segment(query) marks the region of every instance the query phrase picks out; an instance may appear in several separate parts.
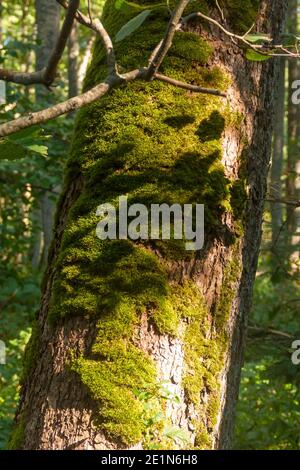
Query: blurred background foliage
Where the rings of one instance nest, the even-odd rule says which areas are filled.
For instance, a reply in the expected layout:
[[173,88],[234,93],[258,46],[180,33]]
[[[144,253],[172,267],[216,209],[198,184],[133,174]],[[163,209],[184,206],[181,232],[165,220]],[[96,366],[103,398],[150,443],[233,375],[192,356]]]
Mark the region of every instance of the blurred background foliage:
[[[234,449],[300,449],[300,390],[300,368],[291,363],[291,345],[294,339],[300,339],[299,293],[300,275],[299,253],[300,237],[300,208],[296,206],[300,198],[300,106],[296,107],[291,103],[292,81],[300,76],[299,66],[296,61],[290,62],[281,61],[273,156],[264,221],[264,229],[251,318],[237,414]],[[55,204],[61,190],[62,176],[74,119],[72,115],[62,117],[45,125],[43,131],[34,128],[0,142],[0,338],[7,345],[7,365],[0,365],[0,449],[5,449],[17,404],[23,352],[30,335],[30,326],[38,308],[40,293],[40,281],[46,262]],[[93,41],[85,28],[76,28],[59,70],[60,74],[56,87],[50,92],[35,88],[6,84],[5,102],[0,100],[0,122],[65,99],[79,92],[89,59]],[[36,17],[38,9],[45,0],[0,0],[0,66],[25,71],[33,71],[45,44],[40,39],[44,24],[37,25]],[[295,33],[298,27],[298,0],[290,0],[290,23],[287,28]],[[93,14],[100,15],[103,0],[93,0]],[[63,12],[59,12],[61,22]]]

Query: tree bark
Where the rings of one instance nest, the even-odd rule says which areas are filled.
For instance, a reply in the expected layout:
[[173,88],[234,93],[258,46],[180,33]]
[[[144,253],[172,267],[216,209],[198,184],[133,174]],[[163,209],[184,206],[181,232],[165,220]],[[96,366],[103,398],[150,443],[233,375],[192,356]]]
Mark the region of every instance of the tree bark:
[[75,23],[72,29],[71,35],[70,35],[68,43],[68,84],[69,88],[68,93],[68,97],[71,98],[79,94],[78,71],[79,44],[78,41],[78,27],[76,23]]
[[[300,108],[292,102],[292,94],[293,90],[292,86],[293,82],[299,78],[299,67],[297,61],[291,61],[288,65],[288,87],[289,91],[288,110],[288,122],[287,159],[286,198],[289,200],[298,200],[300,196],[300,167],[299,163],[300,149]],[[299,259],[300,227],[300,210],[287,205],[287,244],[291,262],[295,262]],[[293,31],[295,35],[298,33],[298,0],[293,0],[289,2],[289,31]]]
[[[39,45],[36,52],[36,70],[41,70],[47,66],[50,55],[54,48],[59,35],[60,17],[60,5],[54,0],[35,0],[37,32],[37,38]],[[33,217],[40,220],[40,224],[42,233],[37,235],[32,249],[33,253],[32,266],[37,269],[41,267],[45,268],[47,261],[49,249],[51,242],[55,207],[50,194],[47,192],[40,197],[39,204],[40,208],[35,210]],[[44,103],[53,104],[54,98],[52,94],[46,89],[44,85],[36,85],[36,99],[37,103]]]
[[[148,83],[136,82],[114,91],[107,97],[81,111],[78,118],[65,183],[65,189],[58,207],[55,234],[44,284],[41,308],[26,356],[24,382],[11,447],[26,449],[100,449],[147,448],[152,445],[170,448],[226,449],[230,447],[248,317],[261,235],[261,225],[270,155],[274,108],[274,89],[277,77],[276,62],[255,63],[246,61],[242,52],[215,27],[209,28],[197,20],[185,32],[177,33],[171,50],[162,67],[162,72],[181,80],[228,91],[228,105],[221,98],[203,96],[156,82]],[[182,241],[101,241],[95,236],[97,206],[104,202],[113,202],[126,193],[130,202],[151,203],[205,203],[205,247],[199,252],[186,252]],[[153,14],[140,30],[117,46],[117,55],[126,69],[145,62],[150,51],[162,36],[169,17],[160,11]],[[262,1],[257,17],[257,31],[268,32],[276,39],[281,29],[286,1]],[[121,13],[114,9],[114,1],[107,0],[103,19],[112,37],[127,20],[136,15],[136,8],[127,5]],[[225,12],[233,29],[243,31],[252,24],[255,16],[244,17],[250,5],[242,3],[237,10],[228,7]],[[105,74],[105,55],[98,43],[85,85],[90,87]],[[184,432],[188,443],[163,431],[166,425]],[[171,394],[167,400],[160,389],[166,387]],[[158,409],[164,415],[153,425]],[[190,7],[197,10],[196,1]]]
[[[36,70],[41,70],[48,64],[49,57],[55,46],[59,33],[60,11],[60,5],[54,0],[35,0],[35,1],[37,32],[37,39],[39,44],[36,55]],[[42,84],[36,87],[37,100],[41,99],[45,99],[45,95],[49,96],[49,93]]]
[[[284,126],[285,104],[285,59],[281,58],[279,67],[278,94],[276,101],[276,108],[274,134],[271,173],[270,186],[270,196],[276,200],[282,199],[282,177],[284,153]],[[283,250],[283,215],[282,204],[275,202],[271,204],[272,241],[272,251],[275,265],[278,265],[280,254]]]

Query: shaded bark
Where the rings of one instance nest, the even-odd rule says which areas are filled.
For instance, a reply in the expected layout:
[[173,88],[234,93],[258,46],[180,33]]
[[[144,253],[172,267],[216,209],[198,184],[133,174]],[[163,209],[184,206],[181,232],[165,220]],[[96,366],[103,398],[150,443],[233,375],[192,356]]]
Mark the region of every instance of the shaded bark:
[[[299,66],[297,61],[292,61],[288,63],[288,87],[289,91],[288,110],[288,126],[287,157],[286,199],[298,201],[300,197],[300,167],[299,163],[300,149],[300,107],[292,103],[292,94],[293,92],[292,85],[294,81],[299,79]],[[287,230],[287,235],[288,253],[291,257],[291,261],[295,261],[299,258],[300,228],[300,210],[289,206],[286,208],[287,214],[287,220],[286,224]],[[289,31],[297,35],[298,29],[298,4],[297,0],[293,0],[289,2]]]
[[[285,59],[280,59],[280,67],[278,82],[278,95],[276,101],[276,108],[274,132],[272,163],[271,168],[270,191],[271,198],[278,200],[282,199],[282,185],[284,149],[284,126],[285,104]],[[282,204],[275,202],[271,204],[272,241],[272,250],[275,254],[275,262],[277,257],[283,249],[282,245],[283,219],[283,215]]]
[[[214,182],[232,185],[231,210],[218,209],[219,198],[212,204],[211,210],[219,222],[207,221],[205,247],[200,253],[171,257],[164,250],[165,246],[147,244],[142,249],[138,243],[130,245],[138,260],[129,260],[124,273],[125,285],[131,269],[139,273],[133,284],[138,284],[145,274],[138,263],[145,253],[167,273],[167,291],[171,290],[175,297],[165,294],[174,311],[188,308],[180,304],[182,300],[194,310],[203,310],[200,322],[186,314],[179,318],[176,335],[169,333],[153,315],[153,304],[146,302],[137,316],[133,336],[126,339],[126,346],[140,351],[140,355],[154,364],[157,371],[157,382],[167,381],[179,400],[167,402],[165,416],[173,425],[187,433],[192,448],[230,449],[246,332],[261,235],[261,225],[270,155],[274,108],[274,89],[277,78],[276,62],[257,63],[247,62],[239,49],[214,27],[208,34],[196,20],[189,30],[213,42],[215,51],[207,66],[211,72],[217,67],[229,75],[231,84],[228,90],[231,113],[239,117],[237,126],[232,119],[226,122],[218,113],[225,108],[219,101],[211,101],[212,113],[201,122],[201,115],[195,118],[201,125],[195,128],[179,126],[195,126],[190,116],[184,115],[179,120],[177,99],[184,99],[188,110],[202,101],[187,91],[172,90],[174,101],[171,111],[163,102],[160,107],[176,114],[161,123],[169,125],[168,131],[176,140],[176,134],[190,133],[192,139],[199,135],[198,149],[194,153],[186,146],[178,147],[173,156],[175,166],[165,163],[169,172],[152,157],[152,165],[158,181],[150,179],[159,198],[159,189],[162,193],[174,177],[176,189],[186,190],[186,182],[178,177],[178,165],[187,165],[188,188],[196,190],[203,172],[217,179],[210,181],[210,190],[215,191]],[[26,449],[105,449],[142,447],[142,439],[125,443],[121,436],[109,434],[101,415],[105,399],[97,401],[92,386],[83,385],[84,376],[70,370],[70,354],[80,360],[82,356],[97,367],[109,367],[110,361],[92,352],[103,320],[102,301],[92,314],[83,314],[84,306],[76,312],[77,293],[82,286],[78,280],[72,295],[59,286],[68,282],[62,271],[68,267],[66,249],[70,248],[69,255],[87,241],[76,229],[87,210],[82,204],[96,194],[92,211],[102,202],[107,201],[114,180],[120,184],[120,195],[130,190],[124,184],[124,178],[128,176],[121,162],[128,151],[128,140],[121,141],[110,156],[105,153],[106,146],[102,143],[102,151],[97,150],[92,130],[97,129],[98,143],[111,108],[110,100],[122,110],[127,106],[130,117],[127,124],[138,137],[142,124],[144,142],[150,137],[155,117],[150,114],[145,125],[146,105],[141,112],[130,102],[125,88],[107,99],[103,108],[92,107],[79,115],[64,194],[58,208],[54,242],[44,286],[41,309],[38,318],[38,335],[27,354],[34,349],[34,358],[23,386],[16,424],[22,428],[22,439],[14,445]],[[277,36],[282,27],[285,1],[262,1],[258,19],[258,30]],[[199,170],[193,163],[210,142],[211,120],[217,116],[222,149],[222,167],[212,168],[214,153],[210,154],[211,164]],[[153,85],[139,84],[131,100],[149,96],[148,107],[157,113],[156,102],[170,95],[170,90]],[[142,154],[131,177],[147,189],[152,167],[145,167],[149,153]],[[114,287],[114,277],[107,295],[118,307],[129,294],[122,287]],[[107,160],[100,177],[96,172],[97,178],[85,168],[92,148],[96,152],[94,164],[101,166]],[[103,61],[96,49],[88,85],[97,80]],[[85,260],[80,269],[92,269],[96,282],[105,261],[105,252],[102,262]],[[117,269],[120,258],[107,263],[110,275]],[[188,343],[186,334],[189,330],[189,336],[200,338],[203,344]],[[69,312],[64,301],[74,296],[74,306]],[[190,387],[194,372],[198,383],[191,392]],[[55,322],[48,322],[54,311],[60,312]],[[205,343],[209,346],[205,354],[199,352]],[[207,113],[207,103],[203,102],[202,113]],[[84,130],[87,136],[81,144],[80,137]],[[136,40],[134,53],[139,53],[139,44]],[[73,223],[76,236],[68,232]],[[173,447],[180,448],[183,444],[176,440]],[[137,297],[142,302],[144,292],[138,292]],[[118,124],[122,126],[125,118],[119,117]],[[187,284],[191,286],[193,295],[188,294]],[[100,246],[95,239],[95,245],[90,254]],[[86,283],[86,296],[92,293]],[[115,130],[111,139],[120,138]],[[97,288],[105,284],[105,275]],[[108,254],[113,245],[107,244]],[[124,393],[131,390],[124,385]],[[194,359],[188,363],[189,354]],[[135,144],[138,153],[139,140]],[[103,187],[108,193],[100,193]],[[92,78],[93,66],[96,76]],[[158,152],[159,144],[154,140]],[[90,230],[93,237],[95,227]]]

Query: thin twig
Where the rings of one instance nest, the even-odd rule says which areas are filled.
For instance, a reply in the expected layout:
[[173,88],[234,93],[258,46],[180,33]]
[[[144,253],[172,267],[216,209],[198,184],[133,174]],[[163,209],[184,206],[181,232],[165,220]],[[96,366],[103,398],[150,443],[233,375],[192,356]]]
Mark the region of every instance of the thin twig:
[[155,73],[154,78],[177,87],[198,93],[208,94],[226,98],[226,94],[218,90],[206,88],[182,82],[158,73]]
[[267,197],[266,202],[274,203],[278,203],[283,204],[297,208],[298,207],[300,207],[300,201],[294,200],[289,200],[278,198],[268,198]]
[[[198,17],[203,19],[214,25],[222,31],[227,36],[234,40],[240,41],[246,47],[255,51],[264,56],[269,57],[299,57],[299,54],[289,51],[281,44],[272,44],[271,38],[269,41],[270,45],[268,46],[265,44],[254,44],[250,42],[246,39],[248,33],[242,36],[234,33],[228,30],[223,26],[216,20],[206,15],[201,12],[196,12],[188,15],[182,19],[181,23],[182,27],[192,20]],[[284,51],[278,53],[274,52],[274,49]],[[251,30],[254,29],[252,25]]]
[[295,338],[294,336],[282,331],[271,328],[262,328],[253,326],[249,326],[248,329],[249,332],[253,331],[252,332],[254,333],[266,335],[274,335],[279,336],[290,339],[294,339]]
[[30,73],[22,72],[18,72],[1,68],[0,71],[0,79],[7,82],[11,82],[13,83],[25,85],[42,84],[43,80],[43,76],[44,70],[42,70]]
[[65,18],[54,50],[51,55],[43,77],[44,82],[48,87],[52,84],[56,76],[57,70],[58,65],[61,59],[67,43],[69,37],[71,33],[77,10],[79,6],[80,0],[71,0],[69,4]]
[[[90,90],[80,95],[48,108],[41,111],[35,112],[0,125],[0,137],[4,137],[16,132],[34,125],[40,124],[85,106],[93,102],[107,94],[108,92],[124,83],[132,82],[137,79],[147,80],[148,77],[146,68],[140,68],[122,75],[111,74],[107,76],[104,82],[97,85]],[[225,94],[217,90],[209,89],[185,83],[157,73],[154,78],[177,87],[199,93],[209,94],[217,96],[226,97]]]
[[73,24],[80,1],[78,0],[71,0],[71,1],[67,8],[67,13],[55,47],[51,55],[47,66],[43,69],[32,73],[18,72],[4,69],[0,69],[0,79],[6,81],[24,85],[41,84],[50,87],[56,77],[57,69],[66,45],[68,39],[72,29]]
[[[104,27],[101,21],[98,19],[93,20],[92,18],[85,15],[77,9],[75,17],[78,22],[83,25],[87,27],[97,33],[101,38],[105,48],[107,56],[107,60],[109,71],[112,73],[117,73],[117,67],[114,49],[112,41],[108,33]],[[63,8],[68,9],[68,3],[64,0],[56,0]]]
[[[149,67],[137,69],[122,75],[118,75],[113,45],[110,37],[99,19],[94,20],[84,15],[77,9],[72,9],[73,18],[95,31],[100,35],[106,49],[109,68],[109,74],[105,80],[88,91],[80,95],[41,111],[35,112],[0,125],[0,137],[4,137],[20,130],[34,125],[43,123],[49,120],[73,111],[93,102],[105,95],[114,88],[124,83],[139,79],[148,80],[154,78],[177,87],[185,89],[193,92],[209,94],[222,97],[227,97],[224,93],[218,90],[210,89],[182,82],[160,74],[157,71],[172,44],[174,35],[180,23],[183,12],[190,0],[181,0],[174,12],[163,39],[151,54]],[[69,11],[71,3],[69,4],[63,0],[57,0],[57,2]]]
[[92,22],[92,14],[91,1],[89,0],[87,0],[88,9],[88,13],[91,24]]
[[178,4],[177,8],[174,11],[170,21],[164,38],[159,44],[156,49],[154,55],[152,54],[148,68],[148,78],[151,79],[155,74],[158,70],[170,48],[172,44],[174,36],[178,28],[182,15],[190,0],[181,0]]
[[109,75],[105,80],[105,81],[97,85],[88,91],[78,96],[69,99],[61,103],[45,109],[41,111],[35,112],[0,125],[0,137],[4,137],[34,125],[43,123],[67,113],[71,112],[93,102],[107,94],[112,89],[125,82],[130,82],[144,75],[145,73],[145,69],[136,69],[121,76],[113,75]]

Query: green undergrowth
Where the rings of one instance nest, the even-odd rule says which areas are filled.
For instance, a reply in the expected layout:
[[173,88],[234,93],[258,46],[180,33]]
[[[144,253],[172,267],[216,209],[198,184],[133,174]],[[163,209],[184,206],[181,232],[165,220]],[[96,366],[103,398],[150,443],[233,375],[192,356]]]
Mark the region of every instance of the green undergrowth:
[[[206,387],[210,396],[207,406],[211,430],[216,423],[218,408],[218,378],[226,345],[226,323],[235,291],[233,278],[225,279],[220,301],[213,320],[209,314],[199,288],[192,281],[181,285],[168,282],[170,262],[183,262],[195,257],[195,253],[186,251],[184,241],[177,240],[137,243],[127,240],[103,241],[96,237],[97,205],[109,202],[117,207],[119,197],[126,194],[129,204],[137,202],[148,206],[155,203],[205,204],[206,233],[222,237],[223,230],[222,217],[225,212],[233,212],[237,223],[241,220],[245,193],[234,190],[236,182],[227,179],[222,162],[222,136],[226,127],[239,127],[239,121],[221,98],[188,92],[157,81],[149,83],[137,81],[112,91],[109,95],[81,110],[78,116],[68,167],[66,186],[79,172],[83,175],[84,189],[70,210],[55,268],[55,276],[48,320],[53,324],[80,315],[97,323],[96,339],[88,355],[72,358],[70,366],[80,377],[99,406],[95,422],[112,437],[129,446],[146,439],[147,424],[143,418],[143,405],[136,392],[157,385],[157,370],[149,354],[138,347],[141,317],[146,314],[157,333],[177,336],[179,322],[186,322],[185,337],[186,370],[183,383],[187,399],[200,409],[200,392]],[[221,67],[208,65],[213,51],[211,44],[194,33],[176,33],[174,44],[161,68],[162,73],[187,82],[226,91],[231,80]],[[154,12],[138,31],[115,46],[122,72],[145,65],[150,52],[161,38],[169,18],[167,8]],[[113,37],[123,24],[136,14],[136,7],[125,5],[120,12],[114,8],[114,1],[108,1],[104,10],[104,23]],[[86,89],[103,79],[107,73],[103,48],[98,41],[95,48],[94,58],[85,83]],[[198,448],[210,447],[212,437],[200,419],[197,441]],[[193,9],[207,10],[209,2],[193,2]],[[230,242],[233,251],[239,242],[234,232]],[[233,266],[232,277],[238,271]]]

